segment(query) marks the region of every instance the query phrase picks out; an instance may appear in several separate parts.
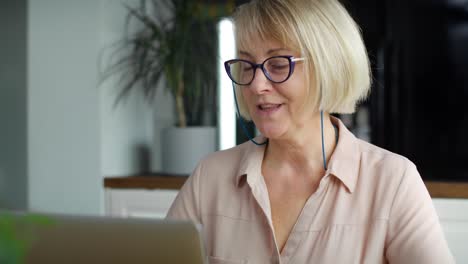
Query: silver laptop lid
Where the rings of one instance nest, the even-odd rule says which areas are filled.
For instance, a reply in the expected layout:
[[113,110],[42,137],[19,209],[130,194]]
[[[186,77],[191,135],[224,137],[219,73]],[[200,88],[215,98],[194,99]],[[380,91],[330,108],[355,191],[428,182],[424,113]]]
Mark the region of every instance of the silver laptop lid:
[[177,264],[188,263],[199,264],[206,263],[200,231],[194,223],[183,221],[127,218],[125,219],[117,218],[82,216],[54,215],[50,214],[42,215],[41,221],[31,224],[31,221],[25,222],[25,214],[15,214],[16,226],[23,229],[27,228],[31,235],[31,239],[26,256],[26,263],[36,264],[49,263],[172,263]]

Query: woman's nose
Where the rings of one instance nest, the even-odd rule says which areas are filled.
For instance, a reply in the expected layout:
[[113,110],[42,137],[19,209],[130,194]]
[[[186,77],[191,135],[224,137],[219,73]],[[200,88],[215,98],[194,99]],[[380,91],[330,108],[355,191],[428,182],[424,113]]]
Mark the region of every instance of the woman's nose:
[[271,83],[267,78],[261,68],[259,68],[261,67],[257,68],[253,79],[249,87],[254,93],[261,94],[267,92],[271,90]]

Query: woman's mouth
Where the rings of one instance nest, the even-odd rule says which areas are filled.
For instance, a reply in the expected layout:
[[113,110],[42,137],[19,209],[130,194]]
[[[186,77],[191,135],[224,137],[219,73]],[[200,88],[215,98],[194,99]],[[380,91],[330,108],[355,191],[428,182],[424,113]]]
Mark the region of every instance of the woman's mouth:
[[281,108],[283,104],[259,104],[258,106],[257,104],[257,109],[259,113],[259,114],[264,115],[270,115],[276,112]]

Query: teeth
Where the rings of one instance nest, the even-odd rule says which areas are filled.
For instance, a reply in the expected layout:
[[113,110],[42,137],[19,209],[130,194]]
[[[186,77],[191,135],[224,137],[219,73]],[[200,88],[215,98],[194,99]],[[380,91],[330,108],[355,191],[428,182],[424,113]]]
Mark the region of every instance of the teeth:
[[276,108],[280,105],[272,104],[263,104],[265,105],[260,105],[260,107],[262,110],[267,109]]

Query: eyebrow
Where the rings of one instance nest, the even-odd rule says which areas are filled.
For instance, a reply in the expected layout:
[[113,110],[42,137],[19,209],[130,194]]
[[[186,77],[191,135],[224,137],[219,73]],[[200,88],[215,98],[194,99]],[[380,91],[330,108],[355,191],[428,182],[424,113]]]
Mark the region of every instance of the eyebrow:
[[[268,56],[269,55],[276,52],[281,51],[290,51],[285,48],[277,48],[275,49],[271,49],[267,51]],[[241,51],[243,50],[239,51],[239,54],[245,55],[251,57],[253,56],[248,52],[246,51]]]

